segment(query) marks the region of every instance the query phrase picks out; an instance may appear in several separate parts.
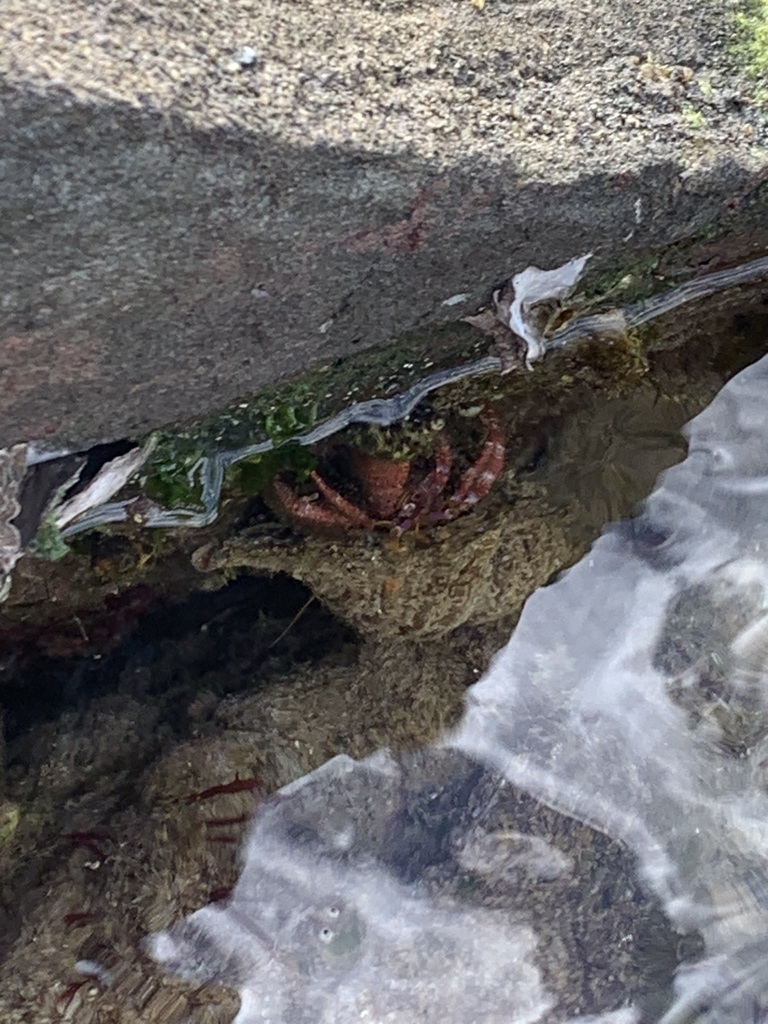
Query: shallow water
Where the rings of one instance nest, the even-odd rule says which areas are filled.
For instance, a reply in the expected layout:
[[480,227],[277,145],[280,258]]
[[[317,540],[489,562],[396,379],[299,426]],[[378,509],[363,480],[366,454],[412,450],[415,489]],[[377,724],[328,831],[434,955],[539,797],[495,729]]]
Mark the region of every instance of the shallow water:
[[[469,694],[461,725],[422,755],[336,760],[278,793],[258,813],[247,843],[243,873],[229,900],[212,905],[149,943],[153,957],[188,978],[232,984],[243,997],[237,1024],[349,1021],[520,1024],[530,1021],[681,1022],[753,1022],[768,1018],[768,793],[766,785],[768,610],[768,357],[734,377],[687,429],[689,456],[669,471],[635,517],[607,530],[580,563],[529,599],[510,642]],[[642,962],[648,935],[663,937],[654,965]],[[614,913],[604,920],[591,897],[598,891]],[[677,935],[691,939],[687,956],[672,953]],[[576,846],[563,842],[580,824],[589,826]],[[565,907],[576,891],[583,902],[572,915]],[[542,829],[540,807],[552,814]],[[600,849],[600,835],[615,845]]]
[[467,716],[452,742],[502,771],[506,777],[548,802],[625,840],[639,854],[642,871],[679,927],[697,927],[706,939],[707,957],[681,977],[680,998],[664,1020],[762,1020],[765,980],[768,812],[764,744],[768,729],[766,658],[768,651],[768,524],[764,510],[768,486],[768,360],[763,360],[733,379],[688,429],[689,455],[682,464],[668,471],[637,517],[604,533],[586,558],[554,586],[532,596],[514,636],[485,678],[469,693]]
[[[58,620],[6,632],[0,656],[8,740],[6,783],[0,778],[0,1018],[9,1024],[74,1020],[81,1024],[226,1024],[237,1012],[231,985],[243,994],[242,1022],[472,1022],[659,1021],[675,1003],[674,975],[707,958],[696,984],[726,989],[739,972],[732,953],[738,945],[751,986],[762,914],[762,835],[748,841],[716,816],[734,813],[748,763],[761,775],[760,624],[763,578],[730,566],[718,573],[656,566],[618,529],[619,554],[588,572],[586,561],[534,597],[515,637],[529,637],[541,679],[515,654],[495,696],[485,699],[495,668],[471,691],[483,697],[454,740],[428,745],[461,717],[463,697],[504,641],[525,597],[579,559],[607,520],[626,516],[662,470],[685,456],[679,428],[713,396],[738,358],[714,341],[645,360],[627,349],[554,354],[513,393],[511,376],[430,405],[425,416],[443,415],[456,458],[450,489],[483,447],[484,421],[475,411],[490,400],[507,437],[507,460],[489,495],[463,518],[397,539],[385,533],[329,535],[289,528],[261,505],[234,513],[209,543],[222,548],[222,572],[188,583],[194,540],[153,566],[154,578],[179,572],[180,587],[208,587],[180,605],[156,605],[148,585],[118,596],[107,615],[67,603],[75,561],[52,564],[43,581]],[[610,623],[618,653],[629,610],[652,631],[655,620],[631,587],[660,576],[658,636],[650,670],[616,692],[602,668]],[[168,953],[194,978],[225,983],[198,987],[162,976],[140,943],[214,898],[225,941]],[[87,538],[79,557],[121,587],[122,557],[154,558],[151,542],[130,535]],[[242,869],[237,855],[255,804],[279,790],[254,824],[246,873],[232,900],[248,904],[233,932],[221,899]],[[650,730],[659,716],[660,763],[623,727]],[[334,471],[348,434],[319,446],[320,466]],[[665,793],[665,765],[706,779]],[[754,682],[735,695],[727,682],[735,659]],[[478,748],[475,720],[487,724],[488,752]],[[744,999],[752,1021],[762,1012],[751,987]],[[419,454],[414,473],[428,473],[434,453]],[[582,675],[600,695],[587,709]],[[710,792],[709,769],[725,789]],[[397,753],[367,760],[382,745]],[[678,809],[699,823],[684,827]]]

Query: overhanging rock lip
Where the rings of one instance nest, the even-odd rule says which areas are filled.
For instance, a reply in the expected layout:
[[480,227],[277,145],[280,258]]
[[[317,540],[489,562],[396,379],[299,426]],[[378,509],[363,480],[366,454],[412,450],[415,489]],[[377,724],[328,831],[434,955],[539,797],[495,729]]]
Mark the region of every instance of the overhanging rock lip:
[[[157,12],[153,49],[142,46],[147,26],[110,17],[99,25],[76,3],[57,6],[58,28],[72,24],[74,44],[62,46],[53,75],[50,48],[23,6],[10,0],[0,136],[8,212],[0,245],[9,259],[0,312],[0,346],[6,397],[0,412],[0,446],[37,437],[55,444],[77,445],[126,436],[205,414],[316,364],[389,341],[416,327],[450,322],[486,303],[499,280],[516,269],[559,266],[578,252],[595,251],[596,272],[643,261],[668,244],[694,236],[739,205],[760,179],[759,114],[723,46],[728,34],[720,3],[702,3],[693,14],[666,0],[629,32],[619,5],[602,2],[587,20],[571,9],[546,47],[535,48],[551,17],[544,8],[522,19],[503,4],[452,8],[450,27],[437,24],[444,13],[423,5],[309,4],[301,9],[307,24],[293,25],[290,5],[248,11],[260,44],[241,36],[241,8],[224,13],[195,3],[183,30],[164,34],[165,9]],[[426,38],[436,33],[450,52],[430,55],[411,30],[408,81],[388,74],[389,35],[404,20]],[[368,39],[379,25],[381,41],[349,80],[345,38]],[[431,95],[444,126],[415,116]],[[327,38],[324,71],[310,62],[318,39]],[[279,90],[303,88],[308,95],[291,106]],[[356,120],[359,104],[369,103],[371,116]],[[186,58],[186,33],[197,34]],[[82,47],[90,51],[84,78]],[[176,71],[196,68],[188,80]]]

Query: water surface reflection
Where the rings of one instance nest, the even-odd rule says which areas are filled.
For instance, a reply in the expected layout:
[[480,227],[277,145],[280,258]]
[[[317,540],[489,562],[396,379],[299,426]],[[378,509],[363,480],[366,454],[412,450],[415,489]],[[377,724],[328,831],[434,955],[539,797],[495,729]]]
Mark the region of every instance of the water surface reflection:
[[149,943],[153,957],[189,978],[233,984],[243,997],[237,1024],[365,1021],[500,1024],[531,1022],[750,1022],[766,1019],[768,794],[765,787],[768,705],[764,660],[768,645],[768,443],[768,358],[737,375],[688,429],[689,455],[669,471],[635,518],[606,531],[580,564],[529,599],[514,635],[483,678],[470,690],[464,720],[439,746],[397,759],[383,753],[359,762],[342,757],[284,789],[262,807],[251,830],[241,879],[228,900],[211,905]]

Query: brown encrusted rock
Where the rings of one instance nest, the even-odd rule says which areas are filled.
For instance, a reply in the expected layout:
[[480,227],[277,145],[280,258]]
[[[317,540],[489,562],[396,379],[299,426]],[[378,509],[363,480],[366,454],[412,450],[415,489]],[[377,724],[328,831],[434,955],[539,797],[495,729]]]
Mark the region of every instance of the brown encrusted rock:
[[312,535],[280,544],[260,536],[238,535],[222,544],[204,546],[193,555],[194,566],[204,571],[247,568],[271,573],[284,572],[305,583],[335,614],[362,632],[381,638],[405,635],[414,637],[445,635],[465,623],[482,623],[517,614],[527,595],[576,557],[579,547],[545,501],[526,503],[524,512],[504,506],[474,511],[463,518],[431,530],[425,537],[375,538],[353,534],[334,539]]

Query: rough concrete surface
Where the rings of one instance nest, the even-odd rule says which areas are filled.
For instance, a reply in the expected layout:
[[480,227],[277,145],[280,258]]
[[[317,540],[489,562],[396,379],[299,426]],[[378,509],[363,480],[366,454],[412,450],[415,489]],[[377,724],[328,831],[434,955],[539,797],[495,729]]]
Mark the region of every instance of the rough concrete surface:
[[0,9],[0,395],[0,445],[36,437],[73,444],[135,433],[224,406],[276,378],[372,345],[423,324],[455,319],[487,301],[494,283],[533,262],[546,267],[593,249],[597,273],[696,232],[740,203],[766,165],[763,119],[729,51],[736,0],[513,0],[77,0],[4,0]]

